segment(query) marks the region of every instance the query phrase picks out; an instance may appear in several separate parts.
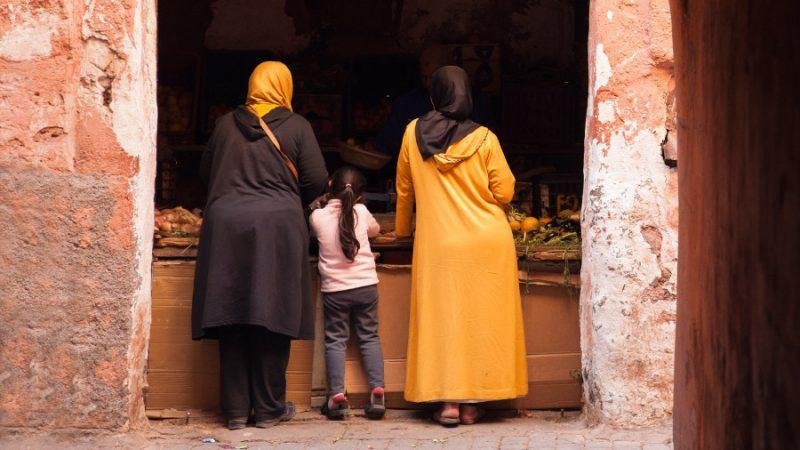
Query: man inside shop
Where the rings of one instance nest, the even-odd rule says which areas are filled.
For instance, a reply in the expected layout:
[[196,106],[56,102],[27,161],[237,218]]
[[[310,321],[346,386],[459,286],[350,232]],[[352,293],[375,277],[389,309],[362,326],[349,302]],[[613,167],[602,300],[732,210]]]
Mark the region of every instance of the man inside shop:
[[[384,175],[389,175],[394,173],[397,158],[405,129],[410,122],[424,115],[432,110],[432,106],[429,91],[432,76],[435,71],[442,66],[450,63],[451,59],[446,46],[430,46],[423,51],[419,58],[419,67],[420,83],[413,89],[399,96],[393,101],[391,110],[386,123],[374,140],[366,145],[367,149],[394,156],[392,162],[384,166]],[[483,124],[488,105],[484,105],[481,96],[473,95],[474,107],[472,120]]]
[[432,74],[444,63],[444,49],[440,47],[429,47],[422,52],[419,59],[420,84],[410,91],[397,97],[393,102],[389,116],[386,123],[374,141],[370,143],[371,147],[382,153],[397,156],[406,126],[413,120],[422,116],[432,109],[429,90]]

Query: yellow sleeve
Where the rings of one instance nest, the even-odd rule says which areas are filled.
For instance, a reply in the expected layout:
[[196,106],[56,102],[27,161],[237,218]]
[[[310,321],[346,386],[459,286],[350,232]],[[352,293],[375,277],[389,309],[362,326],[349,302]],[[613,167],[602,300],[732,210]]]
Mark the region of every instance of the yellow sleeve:
[[409,159],[409,147],[408,138],[409,134],[414,135],[408,131],[416,124],[413,122],[407,128],[403,138],[398,159],[395,186],[397,195],[396,214],[395,232],[398,237],[406,237],[411,235],[412,218],[415,199]]
[[488,142],[489,147],[488,150],[486,163],[488,172],[490,189],[496,201],[500,204],[504,205],[509,203],[513,199],[515,187],[515,178],[503,154],[499,141],[496,136],[492,133]]

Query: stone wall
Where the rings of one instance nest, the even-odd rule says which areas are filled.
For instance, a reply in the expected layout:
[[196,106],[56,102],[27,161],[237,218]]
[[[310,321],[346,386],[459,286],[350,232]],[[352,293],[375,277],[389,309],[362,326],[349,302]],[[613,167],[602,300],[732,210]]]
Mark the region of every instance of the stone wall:
[[679,449],[800,449],[800,386],[796,380],[800,371],[800,305],[798,301],[800,257],[800,176],[800,83],[800,36],[795,28],[800,18],[800,1],[773,2],[767,7],[756,0],[734,0],[723,2],[672,0],[675,28],[677,87],[681,137],[679,150],[682,216],[680,222],[680,256],[674,442]]
[[640,426],[670,419],[672,407],[678,216],[676,170],[668,166],[663,156],[662,143],[666,142],[672,115],[673,63],[670,16],[668,0],[627,1],[621,0],[598,0],[590,3],[589,62],[590,72],[584,165],[585,180],[583,200],[583,262],[581,278],[581,317],[585,410],[589,419],[623,426]]
[[0,427],[91,428],[126,429],[143,419],[142,389],[149,325],[149,297],[156,117],[155,104],[155,2],[148,0],[10,0],[0,4],[0,287]]

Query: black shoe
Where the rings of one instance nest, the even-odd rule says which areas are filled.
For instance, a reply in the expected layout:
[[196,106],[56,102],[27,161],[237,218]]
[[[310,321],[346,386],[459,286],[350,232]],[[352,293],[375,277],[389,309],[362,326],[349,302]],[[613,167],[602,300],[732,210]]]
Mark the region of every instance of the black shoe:
[[349,406],[345,394],[339,393],[329,397],[327,401],[323,406],[321,412],[331,420],[344,420],[349,412]]
[[238,430],[243,429],[246,427],[247,421],[247,417],[240,417],[238,418],[233,418],[228,420],[228,424],[227,425],[229,430]]
[[274,417],[269,417],[261,419],[257,419],[255,425],[258,428],[268,428],[276,425],[281,422],[291,420],[296,414],[296,410],[295,406],[293,402],[286,402],[284,412],[280,416]]
[[369,402],[366,404],[364,409],[366,417],[372,420],[378,420],[383,418],[386,411],[384,389],[381,387],[375,387],[371,393]]

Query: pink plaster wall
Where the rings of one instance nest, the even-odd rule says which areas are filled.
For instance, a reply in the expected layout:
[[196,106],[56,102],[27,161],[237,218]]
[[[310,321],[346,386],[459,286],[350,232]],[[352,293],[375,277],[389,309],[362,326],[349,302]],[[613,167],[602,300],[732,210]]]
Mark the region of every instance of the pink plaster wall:
[[0,287],[0,427],[95,428],[123,429],[142,421],[143,372],[149,327],[149,274],[155,135],[155,4],[152,0],[10,0],[0,5]]

